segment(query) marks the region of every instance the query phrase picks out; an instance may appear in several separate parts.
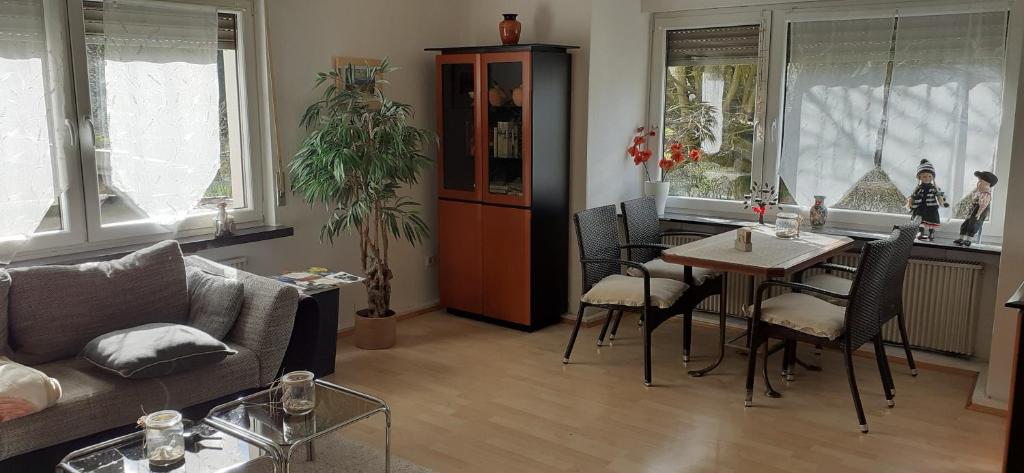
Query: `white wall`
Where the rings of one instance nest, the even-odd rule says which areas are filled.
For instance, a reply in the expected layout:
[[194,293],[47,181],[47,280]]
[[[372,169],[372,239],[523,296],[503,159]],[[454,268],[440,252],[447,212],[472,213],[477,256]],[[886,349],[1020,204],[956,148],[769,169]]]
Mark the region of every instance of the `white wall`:
[[590,40],[592,50],[601,52],[590,63],[589,99],[587,147],[586,208],[612,204],[642,196],[642,168],[635,166],[625,151],[636,127],[646,125],[648,104],[651,14],[641,12],[641,1],[594,0],[592,7]]
[[[401,69],[389,75],[386,91],[393,99],[411,104],[416,110],[415,125],[435,131],[434,54],[422,51],[425,47],[459,44],[464,18],[456,14],[464,9],[466,1],[449,0],[450,7],[442,7],[439,1],[426,2],[397,0],[355,1],[307,0],[289,2],[267,0],[267,13],[279,143],[278,148],[287,163],[305,134],[297,125],[304,108],[314,99],[313,80],[316,72],[330,70],[333,56],[382,58],[389,55]],[[301,270],[314,265],[360,273],[357,239],[353,236],[341,236],[333,246],[319,243],[319,229],[327,214],[324,210],[311,207],[289,193],[287,205],[278,209],[278,223],[295,227],[294,237],[208,251],[201,254],[213,258],[248,257],[250,271],[262,274],[272,274],[290,270]],[[436,269],[426,267],[426,258],[436,252],[432,239],[424,247],[414,248],[405,243],[392,244],[391,261],[394,274],[392,298],[393,308],[400,313],[435,304],[438,299]],[[432,167],[424,173],[420,184],[409,190],[409,195],[423,203],[424,218],[432,227],[436,222],[436,172]],[[342,295],[341,326],[351,326],[353,310],[365,307],[365,292],[362,284],[344,288]]]
[[[550,43],[581,46],[573,51],[571,135],[571,206],[574,211],[585,207],[586,146],[590,19],[590,0],[538,0],[513,2],[490,0],[405,1],[401,0],[356,1],[308,0],[290,2],[266,1],[280,151],[288,159],[295,151],[304,133],[296,126],[304,108],[313,98],[312,81],[316,72],[330,69],[332,56],[389,57],[403,69],[392,74],[386,90],[395,99],[409,103],[417,109],[416,125],[435,131],[435,99],[434,54],[422,51],[428,46],[494,45],[499,43],[497,26],[503,12],[519,12],[523,28],[521,43]],[[350,235],[337,239],[333,247],[318,243],[319,227],[326,215],[324,211],[311,208],[291,194],[285,207],[278,208],[278,223],[295,227],[295,237],[202,252],[213,259],[248,256],[251,272],[270,274],[317,265],[359,272],[357,240]],[[391,245],[394,278],[392,307],[399,313],[436,304],[438,299],[436,267],[428,268],[424,260],[436,251],[433,240],[423,248],[412,248],[404,243]],[[424,219],[436,225],[436,174],[433,168],[424,173],[422,182],[409,193],[424,205]],[[351,327],[354,310],[365,307],[365,294],[360,284],[343,289],[340,326]],[[579,267],[575,254],[575,242],[566,249],[572,270],[568,297],[574,311],[580,289]]]

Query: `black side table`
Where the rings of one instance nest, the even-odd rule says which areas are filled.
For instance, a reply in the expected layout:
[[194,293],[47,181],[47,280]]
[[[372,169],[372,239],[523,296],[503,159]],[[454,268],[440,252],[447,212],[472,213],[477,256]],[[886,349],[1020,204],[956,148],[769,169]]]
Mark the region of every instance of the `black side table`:
[[294,326],[279,375],[290,371],[305,370],[312,371],[318,379],[334,372],[337,347],[338,315],[340,300],[340,289],[334,288],[310,294],[301,291]]

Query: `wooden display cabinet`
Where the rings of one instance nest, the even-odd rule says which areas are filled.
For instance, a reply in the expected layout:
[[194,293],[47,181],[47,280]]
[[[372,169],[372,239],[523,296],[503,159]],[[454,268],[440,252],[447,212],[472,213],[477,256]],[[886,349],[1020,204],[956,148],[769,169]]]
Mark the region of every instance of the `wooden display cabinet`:
[[437,163],[439,204],[438,219],[438,262],[441,305],[452,313],[480,318],[530,331],[558,321],[567,308],[569,233],[569,136],[571,47],[550,45],[530,44],[526,45],[428,49],[440,52],[436,59],[439,148]]

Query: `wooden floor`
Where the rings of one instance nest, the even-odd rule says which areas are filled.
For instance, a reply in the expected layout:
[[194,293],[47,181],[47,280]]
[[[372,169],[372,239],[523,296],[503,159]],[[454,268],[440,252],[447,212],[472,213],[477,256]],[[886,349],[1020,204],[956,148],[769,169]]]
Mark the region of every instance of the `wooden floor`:
[[[559,325],[529,334],[436,312],[399,323],[399,346],[387,351],[362,351],[352,347],[350,338],[342,339],[334,381],[383,397],[393,408],[393,453],[440,472],[829,472],[996,472],[999,468],[1005,419],[964,409],[974,379],[969,376],[926,370],[913,379],[904,365],[895,365],[896,408],[887,409],[873,358],[859,358],[855,365],[871,433],[860,435],[839,353],[826,351],[820,358],[825,370],[817,373],[799,370],[796,381],[787,384],[778,378],[778,355],[772,358],[773,382],[784,398],[766,399],[759,379],[752,408],[743,408],[745,357],[729,350],[724,364],[707,378],[689,378],[681,361],[680,322],[670,320],[654,334],[654,387],[643,387],[640,336],[633,319],[624,320],[615,344],[597,349],[594,342],[599,328],[583,329],[569,366],[560,362],[571,326]],[[716,330],[697,326],[694,335],[695,358],[689,367],[703,367],[713,353]],[[375,420],[351,427],[350,436],[373,445],[383,441],[383,420]],[[814,358],[807,348],[800,355]]]

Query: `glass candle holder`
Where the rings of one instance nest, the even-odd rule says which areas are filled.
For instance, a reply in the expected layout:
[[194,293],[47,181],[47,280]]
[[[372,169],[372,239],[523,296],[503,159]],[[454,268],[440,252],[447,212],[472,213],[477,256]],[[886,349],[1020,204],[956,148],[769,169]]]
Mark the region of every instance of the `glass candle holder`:
[[293,415],[301,415],[309,413],[315,406],[315,392],[314,373],[307,371],[296,371],[285,374],[281,379],[281,403],[286,414]]
[[800,216],[794,213],[781,212],[776,215],[775,233],[778,238],[790,239],[799,237]]
[[174,464],[183,459],[185,453],[184,430],[181,413],[171,410],[165,410],[152,413],[145,417],[145,451],[147,459],[152,465],[165,466]]

